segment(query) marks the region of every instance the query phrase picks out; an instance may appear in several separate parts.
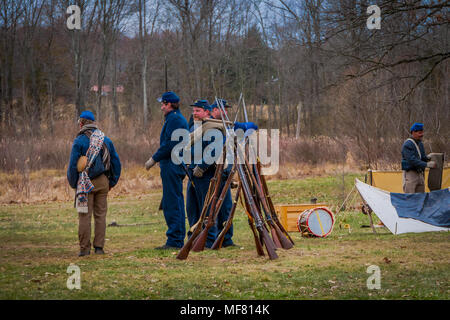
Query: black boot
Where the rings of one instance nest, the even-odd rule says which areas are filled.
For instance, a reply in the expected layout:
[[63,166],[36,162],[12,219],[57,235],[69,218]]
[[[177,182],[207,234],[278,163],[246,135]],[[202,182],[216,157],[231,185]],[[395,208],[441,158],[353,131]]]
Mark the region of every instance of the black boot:
[[105,254],[104,250],[102,249],[104,248],[99,247],[95,247],[95,254]]
[[80,257],[85,256],[90,254],[90,250],[86,250],[88,251],[80,251],[79,255],[78,256]]

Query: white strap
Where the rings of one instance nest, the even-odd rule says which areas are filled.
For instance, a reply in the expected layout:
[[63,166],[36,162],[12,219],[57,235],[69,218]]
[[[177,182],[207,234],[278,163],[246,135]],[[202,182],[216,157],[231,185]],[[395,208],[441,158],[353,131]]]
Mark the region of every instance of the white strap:
[[422,159],[421,153],[419,148],[417,144],[414,140],[415,139],[409,138],[406,140],[412,141],[416,148],[419,155],[419,159]]

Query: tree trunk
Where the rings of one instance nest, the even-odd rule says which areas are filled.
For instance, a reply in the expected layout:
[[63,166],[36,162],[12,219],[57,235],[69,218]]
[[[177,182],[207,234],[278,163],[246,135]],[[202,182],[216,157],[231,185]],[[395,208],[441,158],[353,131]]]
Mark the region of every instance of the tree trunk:
[[146,1],[139,0],[139,32],[141,51],[141,63],[142,97],[143,123],[144,129],[147,128],[148,116],[147,88],[147,43],[146,45],[147,37],[146,12]]
[[286,105],[285,118],[286,116],[286,123],[287,135],[289,138],[290,134],[290,115],[289,111],[290,107],[289,109],[289,105],[290,104]]
[[113,54],[112,65],[113,69],[112,71],[113,75],[112,84],[112,106],[114,121],[114,127],[120,127],[119,118],[119,112],[117,100],[117,56],[116,45],[116,41],[114,41],[113,50]]
[[50,78],[47,83],[48,83],[48,97],[49,101],[50,117],[50,131],[53,136],[54,130],[54,113],[53,90],[53,82],[52,78]]
[[301,130],[300,131],[301,122],[302,104],[302,103],[300,100],[297,106],[297,118],[296,131],[296,135],[295,136],[297,140],[300,136]]
[[[111,46],[108,39],[103,40],[103,48],[102,61],[101,59],[98,75],[97,82],[98,86],[97,99],[97,121],[99,121],[103,118],[102,109],[102,102],[103,86],[106,73],[106,68],[108,63],[109,57],[110,48]],[[109,37],[105,33],[104,38]]]

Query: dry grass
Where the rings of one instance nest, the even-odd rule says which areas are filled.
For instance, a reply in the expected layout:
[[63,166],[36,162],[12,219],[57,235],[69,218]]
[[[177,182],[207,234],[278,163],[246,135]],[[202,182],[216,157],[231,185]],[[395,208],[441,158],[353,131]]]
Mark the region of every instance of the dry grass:
[[[48,170],[43,169],[29,173],[20,173],[17,171],[11,174],[4,173],[0,172],[0,179],[2,182],[2,187],[0,190],[0,204],[29,203],[39,203],[55,201],[72,201],[74,197],[74,191],[68,184],[66,176],[66,169],[58,170],[54,169]],[[138,196],[146,194],[151,190],[158,190],[162,188],[160,176],[160,168],[156,166],[147,172],[143,167],[135,165],[130,167],[126,165],[123,170],[118,184],[111,191],[109,195],[111,198],[127,196]],[[289,163],[280,166],[280,170],[276,175],[268,176],[269,180],[275,179],[279,180],[304,178],[311,177],[321,177],[343,173],[348,174],[356,171],[352,171],[353,166],[349,163],[344,166],[338,164],[328,163],[319,165],[303,164],[296,164]]]

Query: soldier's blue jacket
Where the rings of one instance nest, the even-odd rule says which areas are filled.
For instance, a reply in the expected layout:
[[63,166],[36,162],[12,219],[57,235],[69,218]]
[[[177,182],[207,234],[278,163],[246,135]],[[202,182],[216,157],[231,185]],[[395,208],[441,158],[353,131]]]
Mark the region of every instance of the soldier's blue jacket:
[[425,152],[424,146],[421,141],[416,141],[420,151],[422,157],[420,157],[416,147],[412,141],[406,140],[402,147],[402,159],[401,163],[402,169],[407,171],[411,170],[418,171],[424,171],[427,165],[428,158]]
[[[78,180],[79,174],[77,170],[77,162],[80,157],[85,155],[89,147],[90,139],[84,134],[77,136],[73,143],[69,165],[67,171],[67,176],[69,183],[72,188],[76,188]],[[120,178],[121,170],[121,162],[112,142],[106,135],[104,141],[110,154],[110,169],[107,175],[109,180],[109,185],[111,188],[115,186]],[[105,173],[105,168],[102,159],[103,153],[102,149],[88,172],[89,179],[93,179],[99,176],[103,173]]]
[[165,120],[160,136],[160,146],[159,148],[152,157],[156,162],[160,162],[162,160],[171,160],[171,152],[174,147],[180,142],[178,141],[171,141],[171,137],[174,130],[182,128],[188,130],[188,125],[185,117],[181,114],[180,110],[177,109],[172,111],[165,115]]

